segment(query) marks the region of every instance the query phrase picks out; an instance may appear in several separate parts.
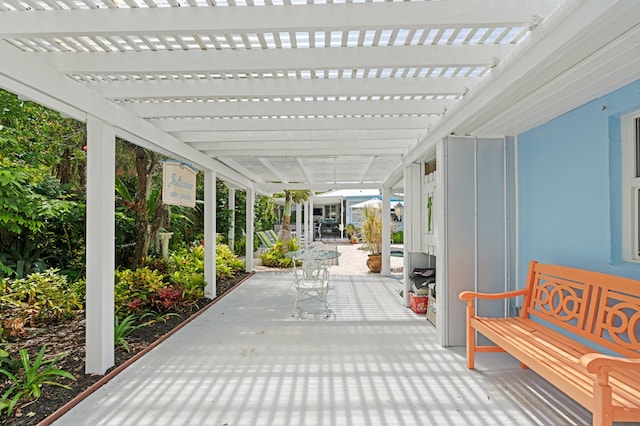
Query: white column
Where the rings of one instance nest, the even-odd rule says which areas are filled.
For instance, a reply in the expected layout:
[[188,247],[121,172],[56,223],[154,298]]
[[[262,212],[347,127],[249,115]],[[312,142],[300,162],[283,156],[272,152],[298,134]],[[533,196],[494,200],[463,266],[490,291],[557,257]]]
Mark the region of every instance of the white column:
[[302,203],[297,203],[296,206],[296,239],[299,245],[301,241],[302,237],[303,228],[302,227],[302,218],[303,214],[302,213],[303,208],[302,207]]
[[390,197],[391,193],[389,188],[382,188],[382,241],[381,276],[390,276],[390,240],[391,236],[390,227]]
[[339,227],[340,231],[340,238],[343,239],[344,237],[344,228],[346,224],[345,225],[344,214],[344,201],[342,197],[340,200],[339,207],[339,211],[340,223]]
[[420,187],[418,179],[420,178],[420,164],[412,164],[404,168],[404,212],[403,216],[404,226],[404,283],[405,287],[404,294],[404,302],[406,307],[409,307],[409,292],[411,289],[411,281],[408,274],[415,265],[412,264],[414,253],[419,252],[420,248],[417,239],[421,231],[420,226]]
[[246,191],[246,231],[245,229],[246,239],[245,258],[246,266],[245,268],[246,272],[253,272],[253,262],[254,230],[254,209],[255,197],[253,189],[247,188]]
[[308,213],[307,216],[306,239],[305,238],[306,244],[311,244],[314,240],[315,233],[314,224],[313,212],[314,208],[313,203],[313,198],[308,199],[307,209]]
[[304,241],[305,245],[309,245],[310,241],[309,239],[310,237],[313,241],[313,236],[309,236],[309,216],[313,217],[313,213],[309,214],[309,200],[308,200],[304,202]]
[[106,370],[114,365],[114,311],[115,227],[115,129],[95,117],[87,116],[87,166],[86,249],[86,357],[85,372],[92,374],[104,374]]
[[204,234],[205,256],[205,296],[211,298],[216,297],[216,175],[214,171],[210,170],[204,170]]
[[229,246],[233,252],[234,248],[235,240],[235,189],[231,188],[228,188],[228,202],[230,213],[230,225],[228,235]]

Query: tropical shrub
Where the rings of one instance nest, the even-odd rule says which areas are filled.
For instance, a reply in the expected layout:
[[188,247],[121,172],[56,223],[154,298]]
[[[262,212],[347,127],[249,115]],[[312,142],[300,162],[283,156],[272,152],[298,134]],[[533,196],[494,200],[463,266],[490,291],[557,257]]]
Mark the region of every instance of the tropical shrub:
[[189,248],[180,249],[173,252],[168,260],[169,267],[176,271],[199,273],[204,273],[204,246],[200,245],[196,245]]
[[293,266],[293,259],[286,257],[286,253],[300,249],[295,238],[293,238],[285,242],[279,241],[271,248],[261,254],[260,257],[261,263],[265,266],[283,268],[288,268]]
[[217,279],[233,278],[238,272],[245,270],[245,262],[238,258],[236,254],[232,251],[228,245],[222,244],[216,244],[216,275]]
[[391,238],[393,243],[396,244],[402,244],[403,242],[403,231],[395,231],[397,232],[393,232]]
[[234,253],[237,255],[244,255],[246,251],[246,236],[244,235],[239,236],[241,237],[236,238],[236,240],[234,246]]
[[[169,275],[169,281],[177,288],[182,289],[182,296],[185,302],[194,302],[203,297],[204,297],[204,288],[206,284],[204,280],[204,247],[200,244],[187,249],[181,249],[173,252],[168,262],[169,268],[173,270]],[[228,245],[221,243],[221,236],[218,234],[216,248],[216,279],[232,278],[245,269],[245,263],[236,256]]]
[[155,294],[165,287],[162,274],[155,270],[151,270],[147,267],[143,267],[135,270],[115,270],[115,305],[117,314],[128,314],[147,311],[153,308]]
[[50,269],[42,273],[38,272],[21,279],[3,281],[4,292],[0,299],[0,305],[5,309],[12,309],[17,315],[8,319],[5,324],[5,329],[9,329],[9,335],[23,334],[23,327],[27,324],[34,326],[41,324],[56,322],[73,316],[78,310],[82,309],[82,298],[77,295],[69,284],[65,275],[60,275],[58,269]]
[[164,310],[174,308],[182,303],[183,299],[183,293],[181,289],[175,286],[170,285],[163,288],[156,293],[153,298],[153,305],[161,311]]
[[177,270],[168,275],[173,288],[180,289],[184,303],[188,304],[196,301],[204,297],[204,289],[206,284],[204,278],[204,272],[193,272]]

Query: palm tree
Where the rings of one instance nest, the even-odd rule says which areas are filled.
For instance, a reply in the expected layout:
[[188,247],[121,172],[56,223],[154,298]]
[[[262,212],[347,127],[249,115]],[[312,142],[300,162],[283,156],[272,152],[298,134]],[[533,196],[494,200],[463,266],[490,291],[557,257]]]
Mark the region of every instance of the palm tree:
[[311,191],[307,190],[285,190],[284,192],[285,202],[281,228],[278,234],[278,240],[285,242],[291,239],[290,223],[291,217],[291,206],[292,202],[297,204],[307,200],[312,196]]

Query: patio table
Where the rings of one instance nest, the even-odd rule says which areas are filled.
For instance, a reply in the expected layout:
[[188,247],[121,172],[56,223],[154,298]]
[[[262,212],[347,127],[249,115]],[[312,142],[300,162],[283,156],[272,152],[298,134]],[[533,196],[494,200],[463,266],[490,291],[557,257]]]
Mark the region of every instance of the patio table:
[[285,257],[293,259],[302,261],[307,260],[317,260],[326,261],[338,258],[340,254],[337,250],[314,249],[302,249],[300,250],[293,251],[285,254]]

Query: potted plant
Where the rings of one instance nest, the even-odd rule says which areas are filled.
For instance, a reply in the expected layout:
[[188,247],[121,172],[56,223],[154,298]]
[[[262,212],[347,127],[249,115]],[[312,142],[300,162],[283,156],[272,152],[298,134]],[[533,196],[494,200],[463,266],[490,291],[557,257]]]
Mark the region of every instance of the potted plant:
[[382,219],[381,206],[368,205],[363,208],[363,220],[361,228],[361,235],[364,246],[370,253],[367,261],[367,265],[370,271],[379,273],[381,270],[382,233]]
[[350,242],[354,244],[360,243],[359,242],[357,234],[357,229],[354,224],[350,223],[345,226],[345,232],[346,232]]

